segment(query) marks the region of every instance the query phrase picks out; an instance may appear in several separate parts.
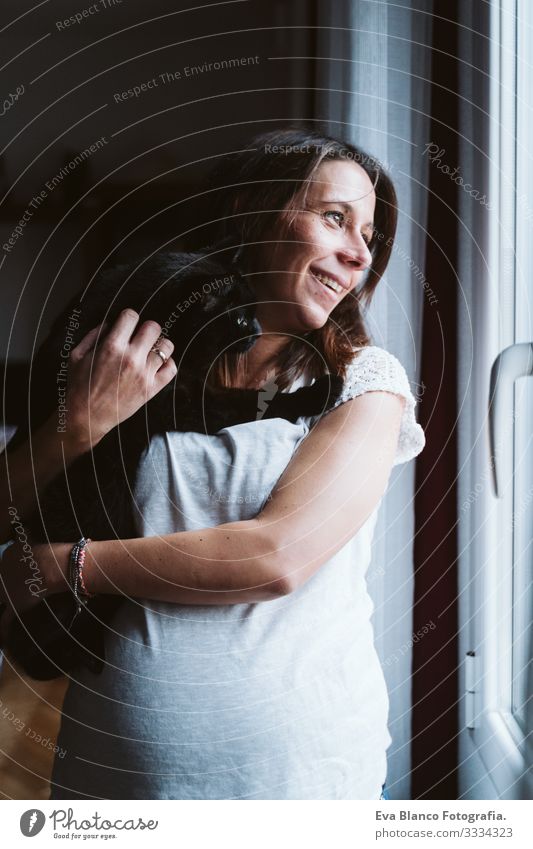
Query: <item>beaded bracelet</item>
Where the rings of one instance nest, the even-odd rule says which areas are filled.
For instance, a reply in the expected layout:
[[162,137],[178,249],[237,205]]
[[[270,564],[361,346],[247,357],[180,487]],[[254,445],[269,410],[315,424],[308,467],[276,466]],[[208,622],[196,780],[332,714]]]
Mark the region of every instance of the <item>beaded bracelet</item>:
[[80,613],[88,598],[94,597],[94,595],[88,592],[83,577],[83,571],[85,560],[85,549],[87,545],[92,540],[82,537],[73,547],[70,554],[69,563],[69,584],[75,600],[77,608],[76,615]]

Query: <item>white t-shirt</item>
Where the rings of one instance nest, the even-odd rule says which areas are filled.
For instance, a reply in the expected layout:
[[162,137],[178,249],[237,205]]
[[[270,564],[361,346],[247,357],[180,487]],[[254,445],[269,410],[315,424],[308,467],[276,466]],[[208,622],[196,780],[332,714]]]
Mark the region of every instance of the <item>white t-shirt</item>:
[[[374,647],[371,621],[372,605],[365,582],[377,509],[352,539],[295,593],[270,602],[224,606],[188,606],[144,600],[123,601],[106,640],[107,664],[101,676],[84,671],[67,691],[58,746],[67,753],[55,759],[52,798],[199,799],[378,799],[386,774],[386,750],[391,741],[387,727],[388,701],[383,674]],[[154,438],[142,459],[136,487],[139,535],[150,536],[244,520],[258,514],[301,441],[307,436],[312,420],[262,419],[223,429],[215,435],[173,432]],[[406,401],[395,463],[406,462],[422,450],[425,436],[413,417],[415,404],[404,369],[395,357],[380,348],[367,347],[352,361],[339,403],[370,390],[385,390],[404,396]]]

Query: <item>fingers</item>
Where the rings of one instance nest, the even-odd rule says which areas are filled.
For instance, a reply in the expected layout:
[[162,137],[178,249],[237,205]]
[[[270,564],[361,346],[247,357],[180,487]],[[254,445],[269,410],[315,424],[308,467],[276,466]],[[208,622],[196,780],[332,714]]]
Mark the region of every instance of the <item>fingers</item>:
[[[115,401],[118,396],[122,401],[118,422],[132,414],[142,402],[138,394],[142,386],[144,387],[144,404],[169,383],[177,372],[177,367],[171,357],[175,345],[169,339],[161,335],[161,325],[150,319],[139,324],[139,315],[134,309],[126,308],[119,315],[102,341],[101,351],[96,353],[93,377],[99,373],[99,367],[103,362],[106,382],[118,382],[112,394]],[[104,325],[103,323],[90,331],[73,351],[75,361],[80,362],[97,344]],[[99,394],[95,389],[92,393],[98,401]],[[131,408],[131,412],[123,413]]]
[[170,382],[177,372],[177,368],[171,357],[175,344],[165,336],[161,335],[161,325],[152,320],[146,320],[138,327],[130,342],[131,351],[138,356],[140,362],[144,363],[148,370],[148,381],[146,385],[147,395],[146,401],[162,389],[166,384]]
[[160,370],[166,363],[170,357],[174,349],[174,345],[168,338],[159,336],[148,352],[147,357],[147,364],[153,368],[153,373]]
[[178,370],[175,361],[170,357],[157,371],[154,376],[153,385],[156,394],[174,378]]
[[77,345],[71,350],[71,356],[76,360],[82,359],[87,353],[93,349],[100,334],[104,333],[107,326],[106,322],[103,322],[88,332]]
[[139,320],[139,314],[132,309],[128,308],[122,310],[112,326],[106,338],[106,342],[110,348],[124,349],[128,344],[137,325]]
[[[154,347],[156,350],[151,350],[148,355],[148,364],[153,366],[155,360],[155,366],[152,375],[152,386],[151,397],[162,389],[174,378],[177,373],[177,367],[174,360],[170,356],[174,348],[173,343],[164,337],[160,337],[156,342]],[[157,349],[161,352],[162,356],[157,353]]]
[[109,345],[115,343],[123,349],[130,343],[133,355],[138,354],[140,359],[153,365],[155,371],[162,363],[162,358],[156,354],[155,358],[150,354],[152,347],[157,347],[168,359],[174,349],[173,343],[161,334],[161,325],[152,320],[145,321],[135,330],[139,320],[139,315],[131,309],[125,309],[119,316],[107,338]]
[[140,352],[147,354],[159,338],[161,333],[161,326],[156,322],[151,320],[147,320],[139,327],[132,341],[132,346]]

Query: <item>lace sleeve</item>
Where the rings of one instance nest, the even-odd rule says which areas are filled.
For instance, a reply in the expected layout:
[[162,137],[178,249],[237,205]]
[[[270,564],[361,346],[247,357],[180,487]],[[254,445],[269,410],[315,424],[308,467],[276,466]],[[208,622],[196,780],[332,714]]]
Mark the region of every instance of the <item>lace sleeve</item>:
[[385,391],[400,395],[406,400],[401,425],[396,455],[393,465],[409,461],[421,452],[425,444],[425,437],[422,428],[417,422],[415,416],[415,399],[412,393],[406,371],[396,357],[385,350],[374,346],[369,346],[359,350],[357,355],[348,367],[342,392],[335,405],[336,406],[369,391]]

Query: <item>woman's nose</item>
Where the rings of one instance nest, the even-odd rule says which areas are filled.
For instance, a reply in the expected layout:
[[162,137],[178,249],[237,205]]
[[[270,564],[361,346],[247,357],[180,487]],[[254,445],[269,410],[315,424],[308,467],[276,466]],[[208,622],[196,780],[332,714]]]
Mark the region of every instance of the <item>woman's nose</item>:
[[355,239],[350,246],[346,245],[342,246],[338,251],[339,259],[344,263],[362,270],[370,266],[372,261],[372,256],[367,244],[361,236],[357,243]]

